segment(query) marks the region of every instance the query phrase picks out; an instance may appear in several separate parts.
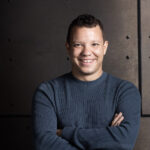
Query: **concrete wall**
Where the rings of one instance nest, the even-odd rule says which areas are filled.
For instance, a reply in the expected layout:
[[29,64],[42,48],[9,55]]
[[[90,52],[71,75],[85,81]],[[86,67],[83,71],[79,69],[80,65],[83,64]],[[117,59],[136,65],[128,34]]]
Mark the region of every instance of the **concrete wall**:
[[[150,112],[149,105],[150,107],[149,90],[150,82],[149,78],[150,72],[150,56],[149,45],[150,34],[149,25],[150,27],[149,14],[150,2],[146,0],[139,1],[135,0],[81,0],[73,1],[69,0],[2,0],[0,3],[1,18],[0,31],[0,71],[1,87],[0,116],[3,141],[2,142],[6,149],[22,150],[27,149],[33,149],[32,142],[31,116],[31,106],[32,96],[35,89],[40,82],[47,80],[69,71],[70,69],[70,64],[67,58],[65,47],[64,45],[68,26],[71,20],[79,14],[84,13],[90,13],[101,19],[104,25],[106,36],[109,42],[108,52],[104,60],[104,70],[114,75],[132,82],[141,90],[143,98],[142,101],[142,112],[144,116],[149,116]],[[150,150],[150,117],[141,117],[141,126],[139,135],[134,150]],[[139,5],[141,9],[137,9]]]

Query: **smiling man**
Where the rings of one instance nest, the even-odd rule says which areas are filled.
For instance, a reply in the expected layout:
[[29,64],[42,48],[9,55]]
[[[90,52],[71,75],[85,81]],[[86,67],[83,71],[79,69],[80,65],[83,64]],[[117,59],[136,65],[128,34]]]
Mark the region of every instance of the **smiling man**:
[[71,41],[66,43],[66,48],[67,46],[68,53],[72,61],[72,72],[75,77],[81,80],[86,81],[90,81],[95,80],[100,77],[103,71],[102,70],[102,64],[103,58],[106,53],[108,44],[108,41],[104,41],[102,31],[99,25],[97,25],[95,26],[90,28],[86,27],[75,27],[72,29]]
[[33,99],[33,118],[35,146],[35,150],[77,150],[81,149],[86,150],[132,150],[138,133],[140,121],[140,110],[141,100],[139,92],[133,84],[129,82],[115,77],[103,71],[102,65],[103,63],[103,59],[107,51],[108,43],[104,38],[103,27],[101,22],[92,15],[84,14],[86,15],[81,15],[74,19],[70,25],[68,31],[66,44],[66,48],[72,64],[72,71],[52,80],[46,81],[40,84],[36,90]]

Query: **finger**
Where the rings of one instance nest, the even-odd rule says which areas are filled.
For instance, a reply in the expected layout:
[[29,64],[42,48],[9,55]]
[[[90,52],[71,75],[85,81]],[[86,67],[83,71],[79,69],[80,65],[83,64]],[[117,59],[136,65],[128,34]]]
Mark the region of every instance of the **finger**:
[[120,112],[119,114],[115,114],[114,118],[112,122],[112,126],[113,125],[117,122],[118,118],[121,114]]
[[118,120],[122,117],[122,113],[120,112],[119,114],[115,115],[115,116],[112,122],[112,126],[116,125]]
[[118,122],[118,124],[119,126],[124,119],[124,116],[122,116]]
[[120,123],[124,120],[124,116],[121,116],[120,119],[119,117],[117,121],[113,123],[113,126],[117,126],[121,124]]
[[115,123],[114,120],[118,115],[117,113],[116,113],[111,124],[112,125]]
[[116,124],[115,123],[115,120],[118,115],[119,114],[115,114],[115,115],[111,124],[112,125]]
[[115,126],[119,124],[119,121],[123,115],[122,115],[121,111],[114,120],[113,125],[115,125]]
[[113,126],[119,126],[124,119],[124,116],[121,116]]

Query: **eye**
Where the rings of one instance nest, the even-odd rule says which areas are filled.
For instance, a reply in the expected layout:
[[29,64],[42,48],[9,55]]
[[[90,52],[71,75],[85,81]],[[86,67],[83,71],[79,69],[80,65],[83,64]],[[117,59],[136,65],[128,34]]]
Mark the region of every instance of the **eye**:
[[99,43],[92,43],[92,46],[97,47],[95,46],[99,46]]
[[73,43],[73,47],[79,47],[83,46],[79,43],[75,43],[74,45]]

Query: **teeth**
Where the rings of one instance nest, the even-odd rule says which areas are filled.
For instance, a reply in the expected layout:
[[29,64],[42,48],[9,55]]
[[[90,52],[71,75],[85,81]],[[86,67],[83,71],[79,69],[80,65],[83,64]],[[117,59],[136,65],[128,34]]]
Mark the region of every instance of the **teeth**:
[[93,62],[91,61],[93,60],[82,60],[82,62],[89,63]]

